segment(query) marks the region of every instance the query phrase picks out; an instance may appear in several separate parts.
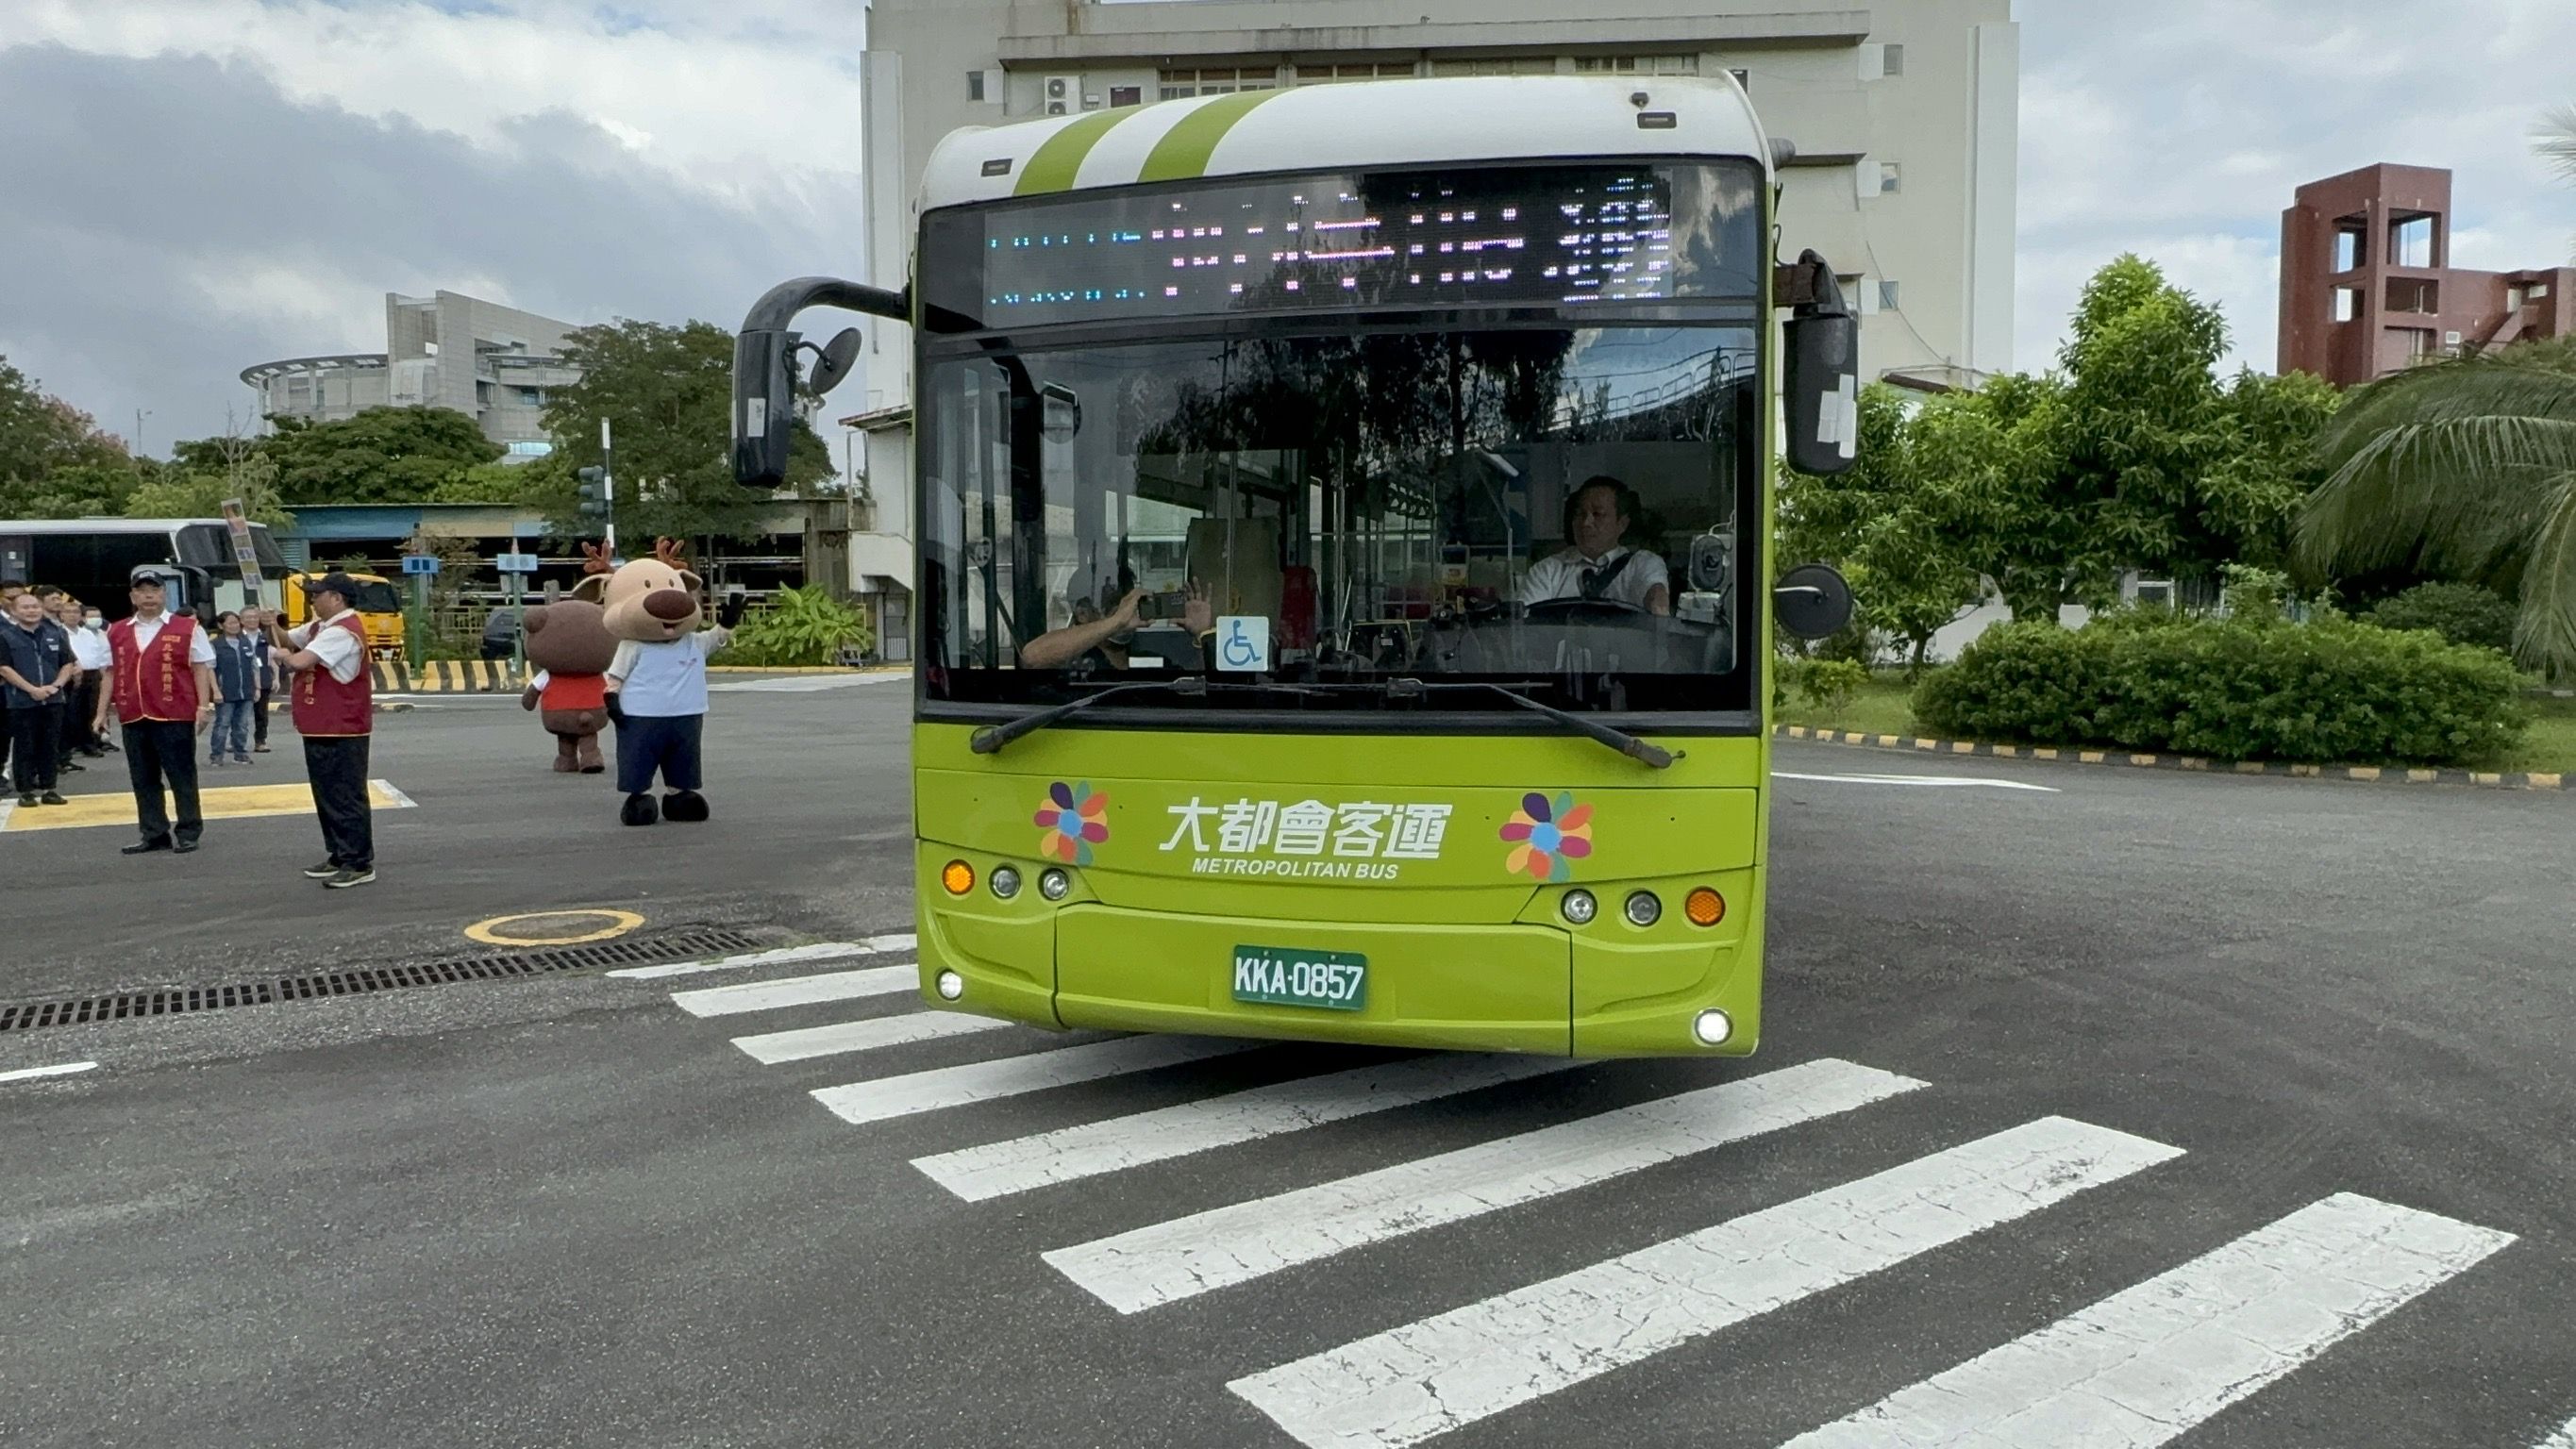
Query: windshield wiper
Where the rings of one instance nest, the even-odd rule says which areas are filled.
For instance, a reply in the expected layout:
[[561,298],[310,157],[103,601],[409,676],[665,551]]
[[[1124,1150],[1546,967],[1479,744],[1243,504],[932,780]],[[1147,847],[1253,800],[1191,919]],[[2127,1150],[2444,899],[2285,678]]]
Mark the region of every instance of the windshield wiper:
[[1003,724],[983,727],[971,736],[970,747],[974,754],[994,754],[1020,737],[1052,725],[1073,714],[1121,694],[1151,691],[1168,692],[1190,697],[1205,696],[1209,685],[1203,676],[1193,675],[1170,679],[1120,683],[1075,700],[1031,712]]
[[1515,687],[1487,681],[1428,683],[1417,678],[1407,677],[1387,681],[1383,687],[1388,700],[1425,698],[1430,692],[1480,690],[1502,695],[1516,704],[1652,768],[1667,769],[1680,755],[1590,718],[1537,700]]

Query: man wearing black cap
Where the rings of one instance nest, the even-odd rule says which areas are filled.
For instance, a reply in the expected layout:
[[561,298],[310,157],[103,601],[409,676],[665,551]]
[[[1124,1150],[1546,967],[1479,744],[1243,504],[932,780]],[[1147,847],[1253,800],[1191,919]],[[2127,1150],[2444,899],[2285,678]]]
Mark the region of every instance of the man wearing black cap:
[[290,632],[271,622],[272,663],[287,684],[292,717],[303,742],[310,783],[328,855],[304,874],[338,890],[375,880],[368,775],[372,704],[362,620],[353,608],[358,586],[347,573],[334,571],[305,585],[311,604],[310,622]]
[[[130,855],[162,850],[195,851],[202,833],[194,740],[213,722],[213,647],[192,616],[166,614],[163,579],[148,565],[132,571],[129,595],[134,614],[109,626],[110,663],[103,677],[95,725],[103,734],[111,708],[121,723],[130,779],[137,803],[141,841],[122,849]],[[161,797],[165,780],[176,811],[176,829]]]

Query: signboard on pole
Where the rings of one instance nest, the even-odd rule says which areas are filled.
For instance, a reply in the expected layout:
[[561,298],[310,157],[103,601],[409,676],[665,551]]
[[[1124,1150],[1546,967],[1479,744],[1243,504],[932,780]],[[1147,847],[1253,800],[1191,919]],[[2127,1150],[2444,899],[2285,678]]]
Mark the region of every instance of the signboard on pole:
[[423,554],[407,554],[402,557],[402,572],[408,576],[437,575],[440,571],[440,560],[434,556]]
[[539,557],[533,554],[512,552],[495,555],[494,562],[495,571],[506,574],[532,574],[539,571]]
[[225,500],[221,508],[243,583],[245,603],[252,607],[263,607],[263,592],[264,584],[243,501],[237,498]]

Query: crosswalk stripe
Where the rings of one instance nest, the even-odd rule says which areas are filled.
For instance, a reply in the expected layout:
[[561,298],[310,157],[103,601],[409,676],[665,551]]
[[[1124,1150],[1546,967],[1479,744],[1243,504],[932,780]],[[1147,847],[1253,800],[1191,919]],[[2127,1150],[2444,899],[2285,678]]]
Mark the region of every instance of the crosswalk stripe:
[[2026,1336],[1922,1381],[1829,1426],[1804,1434],[1783,1449],[1874,1449],[1896,1443],[1915,1449],[2095,1449],[2144,1449],[2165,1443],[2513,1241],[2510,1235],[2353,1194],[2336,1194]]
[[964,1200],[981,1201],[1574,1068],[1584,1064],[1570,1059],[1516,1055],[1465,1056],[1442,1054],[1284,1082],[1118,1118],[915,1159],[912,1165]]
[[2069,1119],[2045,1118],[1875,1174],[1234,1381],[1228,1387],[1307,1446],[1396,1446],[1416,1443],[1898,1263],[2180,1155],[2180,1149]]
[[611,970],[603,975],[623,979],[651,979],[784,964],[812,960],[839,959],[871,954],[880,950],[873,938],[863,942],[827,942],[667,964]]
[[737,1038],[732,1043],[761,1063],[770,1065],[943,1038],[1009,1026],[1006,1020],[945,1011],[916,1011],[896,1015]]
[[2570,1421],[2534,1447],[2534,1449],[2576,1449],[2576,1418]]
[[918,987],[918,968],[914,963],[794,977],[672,993],[672,999],[681,1009],[703,1018],[897,993]]
[[1050,1050],[812,1091],[811,1096],[848,1122],[862,1124],[1230,1054],[1265,1044],[1256,1041],[1151,1035]]
[[1823,1059],[1269,1197],[1223,1207],[1043,1254],[1043,1259],[1119,1312],[1132,1313],[1387,1239],[1572,1190],[1919,1088],[1924,1083],[1854,1063]]

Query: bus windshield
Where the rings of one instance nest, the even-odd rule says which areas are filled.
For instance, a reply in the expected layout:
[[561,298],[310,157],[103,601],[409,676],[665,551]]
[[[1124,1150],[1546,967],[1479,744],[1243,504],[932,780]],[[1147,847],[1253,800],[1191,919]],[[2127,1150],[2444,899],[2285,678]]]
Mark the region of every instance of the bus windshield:
[[[927,342],[916,396],[922,502],[927,704],[1051,704],[1123,683],[1223,668],[1284,687],[1206,696],[1134,691],[1120,707],[1337,712],[1387,708],[1389,691],[1342,687],[1398,679],[1500,683],[1563,707],[1602,712],[1749,713],[1757,617],[1743,595],[1758,545],[1738,524],[1760,514],[1758,349],[1755,208],[1748,196],[1716,209],[1741,213],[1743,236],[1693,242],[1700,264],[1656,267],[1664,281],[1624,282],[1657,261],[1657,221],[1638,205],[1609,288],[1488,308],[1319,309],[1287,295],[1309,272],[1266,268],[1278,305],[1257,322],[1243,317],[1230,284],[1200,291],[1224,316],[1139,327],[1114,286],[1093,325],[1017,325],[1008,298],[1044,298],[1050,324],[1087,310],[1078,286],[991,291],[976,337]],[[1597,254],[1535,187],[1509,208],[1543,215],[1551,255]],[[1338,252],[1311,265],[1382,290],[1403,280]],[[1437,243],[1370,234],[1330,246],[1403,257]],[[1442,695],[1441,709],[1515,710],[1491,690]],[[1706,207],[1719,179],[1652,193]],[[1480,205],[1491,213],[1514,188],[1487,175]],[[1083,251],[1081,223],[1048,222]],[[986,217],[987,239],[1024,221]],[[1012,285],[1062,282],[1039,272]],[[1543,175],[1561,193],[1565,167]]]

